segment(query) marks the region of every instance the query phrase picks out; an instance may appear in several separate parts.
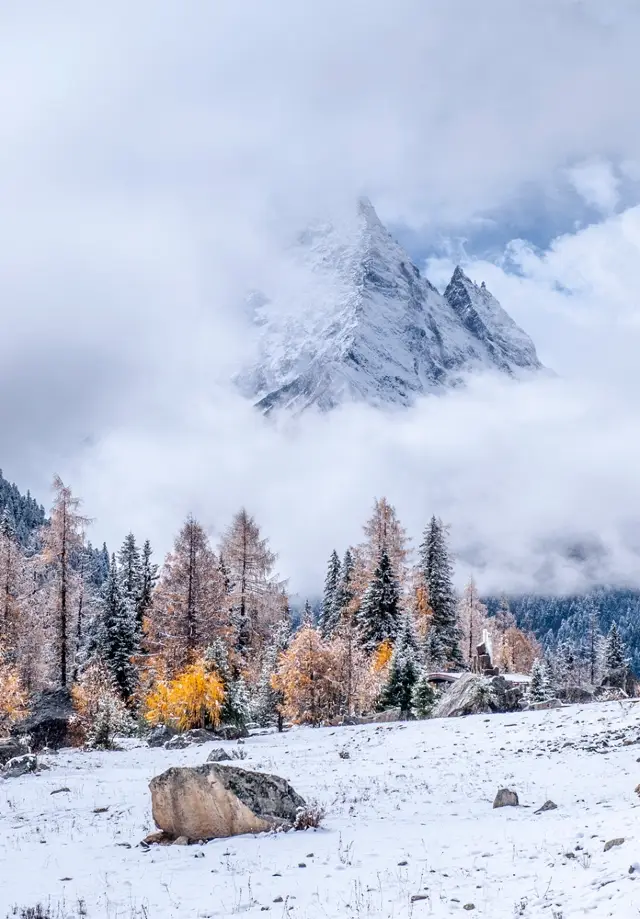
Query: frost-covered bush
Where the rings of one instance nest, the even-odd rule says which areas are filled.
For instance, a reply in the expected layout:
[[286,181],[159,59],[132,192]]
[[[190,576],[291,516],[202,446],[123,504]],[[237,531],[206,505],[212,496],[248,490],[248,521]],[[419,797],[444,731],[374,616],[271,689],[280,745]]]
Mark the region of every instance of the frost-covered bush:
[[90,747],[97,749],[113,749],[115,736],[119,734],[129,735],[135,732],[135,725],[119,694],[114,680],[106,666],[99,662],[93,662],[84,672],[72,692],[75,714],[73,726],[79,739]]

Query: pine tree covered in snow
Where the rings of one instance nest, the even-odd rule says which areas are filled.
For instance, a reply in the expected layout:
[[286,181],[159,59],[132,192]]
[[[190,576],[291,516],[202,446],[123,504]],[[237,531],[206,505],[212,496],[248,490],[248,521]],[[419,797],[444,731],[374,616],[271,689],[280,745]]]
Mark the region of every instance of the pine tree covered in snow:
[[430,717],[434,706],[436,697],[432,683],[428,679],[428,671],[423,668],[413,688],[411,699],[411,710],[416,718],[423,719]]
[[206,667],[210,670],[215,672],[220,680],[224,691],[224,699],[220,715],[222,723],[236,725],[240,727],[244,726],[249,719],[249,702],[247,689],[244,679],[231,664],[227,647],[221,639],[215,639],[207,648],[204,657]]
[[433,671],[442,669],[446,663],[446,649],[442,641],[438,630],[431,628],[428,633],[424,645],[424,655],[425,665],[428,669]]
[[354,572],[354,562],[353,555],[350,549],[346,549],[340,568],[340,575],[335,594],[335,614],[336,622],[339,623],[341,618],[351,603],[354,598],[354,586],[353,582]]
[[430,634],[435,633],[432,639],[443,650],[443,663],[451,667],[463,667],[463,659],[460,647],[461,635],[457,619],[457,607],[453,581],[452,565],[446,538],[445,528],[441,521],[434,516],[426,530],[420,549],[420,562],[421,572],[428,589],[429,602],[433,612],[431,620]]
[[399,625],[399,586],[388,553],[383,550],[371,581],[366,591],[357,614],[357,623],[360,633],[362,646],[371,653],[385,640],[395,641]]
[[99,618],[98,635],[98,648],[100,657],[108,668],[122,697],[127,700],[134,690],[136,682],[136,671],[132,660],[138,650],[138,646],[135,613],[130,604],[123,596],[121,586],[122,580],[114,555],[111,562],[109,576],[103,589],[101,614]]
[[534,663],[532,668],[528,694],[530,701],[535,703],[548,701],[553,695],[550,676],[546,662],[542,659],[538,659]]
[[337,596],[341,575],[341,566],[338,554],[334,548],[330,557],[325,582],[322,606],[319,624],[322,635],[326,637],[332,635],[338,623],[340,612],[337,605]]
[[4,478],[0,469],[0,516],[6,515],[18,542],[25,549],[32,544],[37,532],[45,523],[45,509],[33,499],[29,491],[23,496],[15,485]]
[[605,655],[605,684],[612,687],[619,688],[624,688],[628,673],[628,658],[625,646],[622,640],[616,623],[614,621],[607,637]]
[[118,563],[120,594],[124,602],[128,604],[133,616],[137,619],[138,609],[142,593],[143,577],[142,558],[133,533],[131,532],[126,536],[118,554]]
[[410,615],[405,614],[395,644],[390,662],[387,680],[381,691],[380,704],[383,709],[398,708],[405,714],[411,711],[413,690],[419,675],[419,666],[417,657],[418,649],[418,644],[413,624]]
[[280,732],[283,726],[282,707],[284,700],[284,696],[281,690],[274,687],[274,677],[278,668],[278,659],[281,653],[286,650],[289,640],[289,630],[286,622],[277,631],[263,658],[260,676],[256,690],[253,715],[258,724],[265,727],[275,722]]
[[146,540],[143,546],[142,557],[141,587],[136,612],[136,618],[138,630],[142,631],[144,619],[147,615],[150,609],[152,601],[153,591],[158,579],[158,565],[152,562],[152,548],[149,540]]

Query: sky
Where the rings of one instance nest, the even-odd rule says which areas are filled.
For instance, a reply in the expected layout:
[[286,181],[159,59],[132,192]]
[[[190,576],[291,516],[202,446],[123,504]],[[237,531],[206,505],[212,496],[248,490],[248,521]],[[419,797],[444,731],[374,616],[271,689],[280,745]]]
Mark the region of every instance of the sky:
[[[279,555],[279,569],[297,593],[317,593],[329,551],[357,541],[374,498],[384,494],[395,504],[415,543],[431,512],[450,522],[459,580],[474,572],[484,590],[569,590],[595,579],[640,584],[638,354],[640,342],[640,119],[638,115],[640,8],[634,0],[483,0],[327,0],[119,2],[101,6],[79,3],[0,6],[0,465],[6,476],[48,504],[50,479],[57,472],[83,497],[96,541],[117,545],[130,528],[164,552],[186,513],[195,513],[216,539],[240,504],[253,512]],[[343,207],[362,193],[370,197],[381,216],[436,285],[445,285],[456,261],[487,286],[535,340],[541,360],[558,375],[518,386],[479,379],[463,393],[423,401],[394,420],[361,406],[283,426],[267,425],[228,383],[246,355],[247,337],[241,303],[247,289],[267,283],[280,268],[283,240],[323,210]],[[575,564],[583,547],[590,562]]]

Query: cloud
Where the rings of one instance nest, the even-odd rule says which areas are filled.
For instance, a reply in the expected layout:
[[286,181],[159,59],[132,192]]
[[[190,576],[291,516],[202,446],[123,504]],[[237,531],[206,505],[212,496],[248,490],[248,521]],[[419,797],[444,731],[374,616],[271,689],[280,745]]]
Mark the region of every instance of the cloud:
[[[294,0],[172,4],[116,1],[102,7],[73,3],[61,10],[42,3],[0,12],[0,226],[2,327],[0,337],[0,461],[6,473],[41,495],[54,469],[74,483],[97,519],[96,534],[116,542],[130,526],[165,547],[184,513],[191,508],[218,530],[241,501],[253,508],[282,553],[282,568],[302,591],[318,584],[320,562],[335,542],[354,541],[374,495],[388,493],[416,533],[428,513],[441,510],[454,525],[458,547],[471,559],[483,544],[497,580],[532,583],[540,576],[540,543],[551,533],[569,539],[567,519],[598,534],[599,505],[588,517],[583,496],[606,495],[612,571],[631,571],[621,536],[634,488],[625,465],[633,450],[633,433],[637,216],[627,197],[638,178],[640,124],[633,117],[639,72],[640,8],[629,2],[591,3],[551,0],[525,5],[502,0],[416,0],[301,3]],[[265,426],[225,385],[247,347],[239,303],[247,287],[280,282],[281,248],[291,231],[322,210],[333,211],[364,190],[385,218],[442,237],[498,216],[528,194],[565,208],[568,170],[578,191],[605,214],[615,205],[625,213],[557,241],[542,253],[517,241],[497,264],[471,262],[538,343],[543,359],[564,377],[518,389],[495,384],[427,403],[392,421],[363,409],[305,421],[299,432]],[[606,435],[617,451],[610,462],[621,491],[612,495],[597,449],[604,414],[613,419]],[[540,482],[537,503],[530,482]]]
[[584,199],[587,204],[606,214],[612,212],[616,207],[619,201],[619,182],[611,163],[601,160],[586,160],[567,170],[568,178],[578,194]]

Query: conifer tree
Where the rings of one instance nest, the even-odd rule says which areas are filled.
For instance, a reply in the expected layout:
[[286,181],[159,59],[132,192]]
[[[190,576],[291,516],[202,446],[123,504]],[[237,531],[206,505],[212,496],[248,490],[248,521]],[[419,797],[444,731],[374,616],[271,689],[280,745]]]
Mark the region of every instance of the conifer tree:
[[22,550],[18,542],[14,524],[6,507],[0,518],[0,641],[10,644],[13,648],[17,637],[16,633],[19,628],[20,610],[20,599],[24,592],[23,580],[25,563]]
[[70,488],[64,484],[58,475],[53,482],[55,496],[49,522],[41,528],[42,549],[41,556],[47,579],[47,606],[46,613],[52,632],[51,644],[54,658],[53,681],[61,688],[67,688],[72,672],[72,663],[75,655],[77,634],[74,625],[75,612],[73,596],[78,586],[78,576],[72,565],[74,554],[83,549],[84,529],[89,520],[79,514],[80,500],[74,497]]
[[553,697],[553,691],[551,683],[551,677],[546,663],[544,659],[537,659],[533,664],[528,694],[530,701],[535,703],[547,701]]
[[424,653],[425,667],[431,671],[436,671],[442,669],[446,662],[446,649],[441,640],[438,630],[431,628],[427,634],[424,646]]
[[221,682],[224,692],[224,698],[221,711],[221,723],[243,727],[249,719],[249,706],[248,691],[244,680],[236,667],[231,664],[227,647],[221,638],[216,638],[205,651],[204,659],[206,667],[215,672]]
[[419,667],[417,658],[418,644],[410,614],[404,614],[402,624],[394,648],[389,667],[388,677],[381,693],[380,703],[383,708],[399,708],[404,715],[411,713],[413,691],[419,675]]
[[338,592],[341,576],[341,564],[335,548],[331,553],[326,577],[319,626],[323,636],[328,637],[332,635],[338,623],[340,612],[338,605]]
[[375,500],[372,516],[364,526],[366,541],[360,548],[360,554],[362,558],[366,580],[370,581],[384,551],[386,551],[398,581],[403,584],[406,571],[406,566],[409,553],[409,541],[405,529],[400,523],[395,509],[384,496],[383,498]]
[[279,582],[273,572],[276,556],[269,547],[267,539],[262,537],[256,522],[243,507],[235,516],[222,541],[221,551],[229,580],[228,602],[235,631],[237,648],[241,653],[260,652],[268,642],[273,629],[283,619],[286,600],[283,582]]
[[460,631],[457,620],[456,601],[452,578],[452,565],[447,544],[444,525],[434,515],[424,534],[423,542],[420,548],[420,562],[421,572],[428,589],[430,605],[433,611],[431,622],[430,633],[434,633],[432,640],[442,648],[444,664],[451,667],[463,667],[463,659],[460,647]]
[[130,606],[133,616],[137,618],[137,613],[142,594],[143,576],[142,558],[133,533],[129,531],[118,553],[118,564],[121,598]]
[[628,673],[628,658],[624,643],[621,638],[616,622],[614,621],[611,626],[607,639],[605,654],[605,684],[612,687],[621,689],[625,686]]
[[336,626],[354,599],[355,594],[353,581],[354,573],[354,559],[351,550],[346,549],[340,568],[340,574],[335,593],[335,604],[334,619],[335,617]]
[[167,556],[154,597],[149,617],[147,640],[148,649],[153,654],[160,654],[165,662],[170,676],[174,676],[196,659],[215,638],[228,636],[230,629],[227,615],[223,605],[223,596],[217,561],[203,527],[190,515],[176,538],[173,551]]
[[466,664],[470,667],[475,657],[478,646],[482,640],[482,633],[486,623],[487,609],[485,605],[481,603],[474,579],[470,577],[458,606],[458,617],[462,639],[462,653]]
[[383,549],[377,566],[357,614],[357,624],[360,634],[361,644],[366,651],[373,652],[385,640],[394,641],[398,631],[400,614],[399,609],[399,586],[387,551]]
[[136,622],[139,633],[142,633],[143,625],[145,617],[149,614],[152,602],[154,589],[158,579],[158,565],[152,562],[152,548],[149,540],[146,540],[143,546],[142,555],[141,586],[140,592],[136,609]]
[[411,699],[411,710],[414,716],[419,719],[430,718],[436,699],[435,692],[432,684],[428,679],[428,670],[422,669],[413,689]]
[[129,699],[135,687],[136,679],[136,670],[132,660],[138,649],[135,616],[135,611],[122,593],[123,579],[118,569],[115,556],[113,555],[108,578],[103,588],[102,603],[98,636],[98,648],[100,657],[108,668],[123,700]]
[[307,598],[304,605],[301,617],[301,621],[300,623],[301,627],[307,625],[313,627],[314,625],[314,617],[313,610],[310,603],[309,599]]
[[598,610],[592,598],[588,598],[585,605],[586,621],[586,647],[589,671],[589,681],[594,687],[597,683],[602,669],[604,644],[603,637],[600,631]]
[[274,687],[274,678],[278,668],[278,660],[281,653],[286,650],[289,640],[288,623],[283,623],[277,630],[263,657],[261,672],[256,691],[254,707],[254,717],[258,724],[265,727],[275,722],[280,733],[283,728],[283,713],[284,695],[281,689]]

